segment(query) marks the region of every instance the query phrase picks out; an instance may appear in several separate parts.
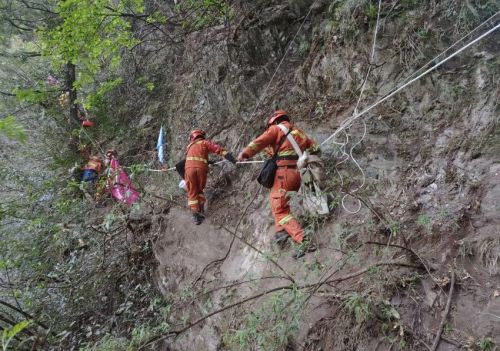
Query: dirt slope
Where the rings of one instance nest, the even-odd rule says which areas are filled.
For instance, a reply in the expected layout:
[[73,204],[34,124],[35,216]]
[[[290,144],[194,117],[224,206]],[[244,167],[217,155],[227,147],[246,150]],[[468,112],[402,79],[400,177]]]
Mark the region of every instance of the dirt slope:
[[[442,319],[446,318],[439,350],[465,349],[492,350],[500,343],[500,283],[498,263],[500,255],[500,188],[498,88],[498,32],[413,85],[365,116],[367,135],[352,153],[366,175],[366,185],[356,194],[364,201],[358,214],[348,214],[339,203],[343,195],[362,183],[362,175],[352,162],[342,162],[337,147],[330,142],[322,147],[330,181],[326,189],[332,195],[333,214],[323,219],[304,214],[301,219],[314,234],[321,250],[296,261],[290,258],[290,248],[280,252],[270,246],[273,225],[265,189],[260,189],[254,180],[259,166],[212,166],[207,193],[209,204],[206,222],[200,226],[192,225],[181,190],[174,190],[176,178],[158,178],[147,190],[163,195],[167,191],[176,196],[177,203],[154,227],[158,287],[172,303],[173,330],[180,330],[214,311],[223,310],[183,331],[176,339],[166,338],[162,347],[167,350],[425,350],[432,345]],[[268,3],[237,3],[237,25],[233,28],[222,27],[194,33],[179,51],[165,53],[166,79],[162,91],[167,102],[148,106],[155,123],[169,126],[169,160],[181,159],[188,131],[195,126],[206,129],[210,137],[231,149],[235,153],[261,131],[264,119],[276,106],[288,110],[295,123],[321,142],[352,114],[367,67],[375,18],[368,2],[314,2],[311,12],[272,84],[257,108],[257,102],[312,2],[275,1]],[[396,1],[383,4],[376,57],[361,107],[365,107],[400,84],[412,72],[495,11],[497,5],[474,6],[473,15],[464,3],[453,1],[429,2]],[[348,149],[363,135],[363,123],[356,123],[349,131]],[[452,274],[455,278],[450,312],[445,315]],[[356,209],[358,200],[348,197],[346,207]],[[242,304],[237,303],[250,297],[269,291]]]

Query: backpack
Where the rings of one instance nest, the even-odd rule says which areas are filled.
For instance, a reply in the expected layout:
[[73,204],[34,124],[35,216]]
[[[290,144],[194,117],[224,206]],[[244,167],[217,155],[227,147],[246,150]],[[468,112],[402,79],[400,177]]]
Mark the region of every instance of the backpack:
[[267,188],[272,188],[277,168],[278,168],[276,161],[279,149],[286,139],[289,134],[290,134],[291,130],[287,131],[281,139],[274,151],[273,155],[270,159],[266,160],[261,170],[257,179],[258,183]]

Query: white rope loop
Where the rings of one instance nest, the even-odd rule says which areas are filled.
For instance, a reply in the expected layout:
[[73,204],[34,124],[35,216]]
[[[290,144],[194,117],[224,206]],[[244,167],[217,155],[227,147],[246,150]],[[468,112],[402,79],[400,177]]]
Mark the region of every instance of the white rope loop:
[[[363,120],[364,131],[362,137],[355,143],[351,147],[348,154],[345,149],[349,140],[349,134],[344,130],[346,136],[346,140],[343,144],[341,149],[345,158],[336,164],[336,168],[340,164],[352,159],[352,161],[362,174],[362,180],[361,185],[347,193],[344,194],[341,200],[341,205],[344,210],[350,214],[356,214],[361,210],[362,206],[361,200],[355,199],[357,202],[357,210],[352,210],[348,209],[345,203],[346,198],[349,196],[354,197],[353,194],[363,188],[366,182],[366,177],[362,168],[353,155],[353,151],[355,147],[361,144],[365,137],[367,130],[366,124]],[[363,82],[357,102],[353,112],[353,115],[357,114],[359,105],[362,99],[368,78],[371,72],[372,65],[374,64],[377,37],[380,20],[381,4],[382,0],[379,0],[378,5],[377,19],[373,35],[373,39],[368,70]],[[337,168],[336,169],[340,179],[342,187],[344,184],[343,178]],[[340,144],[334,141],[335,144],[339,145]]]

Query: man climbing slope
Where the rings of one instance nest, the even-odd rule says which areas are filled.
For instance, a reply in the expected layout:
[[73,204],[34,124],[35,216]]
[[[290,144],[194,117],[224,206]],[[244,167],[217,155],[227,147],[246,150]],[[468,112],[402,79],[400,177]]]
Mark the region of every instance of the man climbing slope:
[[214,153],[223,157],[234,164],[236,163],[236,159],[229,153],[220,146],[210,141],[205,139],[206,133],[200,129],[194,129],[189,135],[189,143],[187,147],[184,178],[185,178],[188,197],[188,207],[191,209],[194,223],[197,225],[201,224],[204,218],[204,210],[205,198],[203,192],[206,185],[208,170],[208,159],[209,153]]
[[238,156],[239,161],[250,158],[265,149],[266,153],[271,157],[277,153],[276,163],[278,167],[274,179],[270,194],[270,202],[272,211],[275,219],[276,231],[274,239],[275,243],[280,244],[285,243],[289,235],[298,246],[294,254],[295,259],[303,256],[306,252],[314,249],[309,238],[304,238],[304,230],[295,218],[290,214],[289,197],[286,192],[293,191],[298,191],[301,184],[300,174],[297,168],[298,155],[294,150],[292,145],[281,128],[285,127],[293,138],[297,143],[301,151],[308,150],[311,154],[319,151],[315,142],[311,139],[302,131],[291,124],[286,112],[282,110],[277,110],[269,119],[267,123],[267,130],[261,135],[250,143]]

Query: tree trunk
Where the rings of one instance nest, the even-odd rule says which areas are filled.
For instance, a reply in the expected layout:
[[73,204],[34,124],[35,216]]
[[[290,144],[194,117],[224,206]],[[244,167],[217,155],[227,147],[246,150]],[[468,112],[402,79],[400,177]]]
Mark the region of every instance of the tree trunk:
[[76,79],[76,69],[74,64],[68,61],[67,66],[67,71],[66,82],[67,90],[69,93],[69,98],[70,120],[72,120],[79,124],[81,123],[78,117],[77,107],[76,103],[77,95],[76,89],[74,87],[74,83]]

